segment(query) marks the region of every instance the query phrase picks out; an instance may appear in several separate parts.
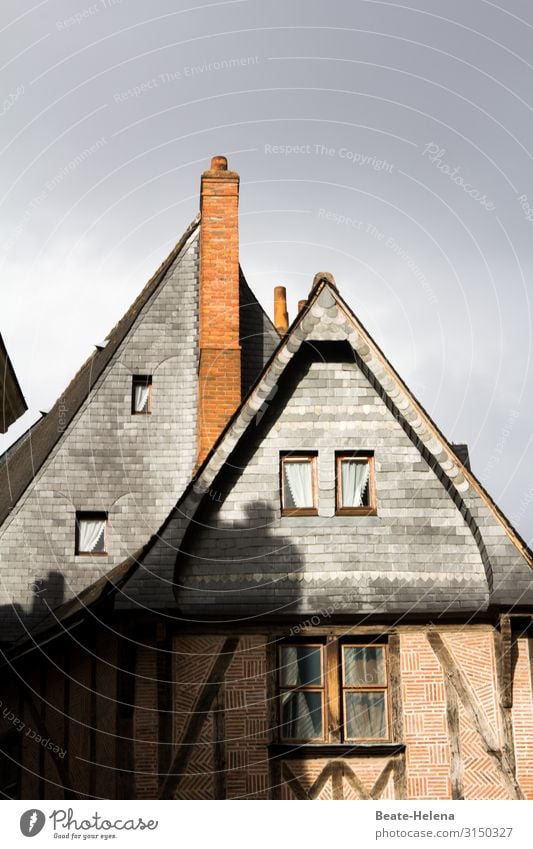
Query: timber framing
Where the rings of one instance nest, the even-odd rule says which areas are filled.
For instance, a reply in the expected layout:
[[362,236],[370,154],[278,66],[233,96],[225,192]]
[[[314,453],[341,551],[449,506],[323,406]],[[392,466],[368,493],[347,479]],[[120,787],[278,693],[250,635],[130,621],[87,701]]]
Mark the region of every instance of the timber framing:
[[203,686],[193,710],[190,715],[181,741],[176,750],[169,770],[163,781],[159,799],[172,799],[182,778],[201,729],[214,704],[223,682],[225,674],[236,652],[239,641],[239,637],[230,637],[225,640],[212,668],[208,681]]
[[516,776],[516,770],[514,759],[506,746],[500,746],[495,732],[491,727],[477,698],[467,679],[456,662],[441,635],[431,626],[426,633],[427,639],[441,666],[444,677],[455,692],[459,701],[476,732],[483,747],[495,766],[502,782],[513,799],[525,799],[524,795]]

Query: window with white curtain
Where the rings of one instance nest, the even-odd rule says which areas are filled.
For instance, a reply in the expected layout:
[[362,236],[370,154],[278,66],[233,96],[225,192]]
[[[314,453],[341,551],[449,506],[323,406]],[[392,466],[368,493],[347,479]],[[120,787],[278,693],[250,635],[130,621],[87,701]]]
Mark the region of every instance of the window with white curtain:
[[78,512],[76,515],[76,554],[81,555],[101,555],[107,553],[107,513],[85,512]]
[[348,642],[344,639],[331,636],[321,642],[281,643],[278,652],[279,741],[335,743],[339,744],[359,742],[379,744],[390,741],[389,696],[387,646],[385,642]]
[[346,740],[383,740],[388,738],[386,646],[382,645],[343,645],[343,692],[344,734]]
[[285,740],[323,740],[324,691],[323,668],[323,649],[322,645],[296,644],[281,646],[279,655],[280,715],[281,738]]
[[282,512],[295,515],[317,514],[316,455],[311,454],[305,455],[290,455],[281,456],[281,488]]
[[371,515],[376,513],[376,504],[374,466],[374,458],[372,454],[367,452],[352,452],[350,453],[337,453],[336,458],[336,472],[337,484],[336,488],[337,506],[337,513]]
[[152,413],[152,377],[149,375],[134,375],[132,381],[132,413],[136,415],[147,415]]

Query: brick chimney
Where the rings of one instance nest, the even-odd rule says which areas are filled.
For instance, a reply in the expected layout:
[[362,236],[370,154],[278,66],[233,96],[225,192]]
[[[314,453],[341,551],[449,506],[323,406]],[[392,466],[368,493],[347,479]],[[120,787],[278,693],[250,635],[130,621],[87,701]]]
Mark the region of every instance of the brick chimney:
[[286,294],[286,288],[282,286],[279,286],[274,288],[274,324],[279,334],[282,335],[286,333],[288,328],[288,316]]
[[211,162],[211,168],[203,173],[201,181],[200,280],[199,315],[199,361],[198,464],[202,462],[241,401],[241,353],[239,337],[239,264],[238,219],[239,177],[237,173],[228,170],[227,159],[217,155]]

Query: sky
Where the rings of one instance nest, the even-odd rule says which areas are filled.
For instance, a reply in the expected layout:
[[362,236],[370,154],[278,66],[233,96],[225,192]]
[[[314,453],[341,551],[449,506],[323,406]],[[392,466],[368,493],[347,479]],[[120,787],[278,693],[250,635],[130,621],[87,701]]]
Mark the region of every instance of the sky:
[[189,0],[43,0],[37,3],[3,0],[0,12],[0,255],[1,273],[0,328],[30,409],[0,440],[0,452],[52,405],[79,367],[125,311],[198,211],[200,175],[215,154],[224,154],[241,177],[240,212],[241,264],[252,288],[271,315],[274,285],[286,285],[291,319],[317,271],[331,271],[342,294],[450,441],[468,443],[474,471],[529,544],[533,544],[532,333],[533,210],[532,65],[533,9],[527,0],[417,0],[413,3],[378,0],[234,0],[206,3]]

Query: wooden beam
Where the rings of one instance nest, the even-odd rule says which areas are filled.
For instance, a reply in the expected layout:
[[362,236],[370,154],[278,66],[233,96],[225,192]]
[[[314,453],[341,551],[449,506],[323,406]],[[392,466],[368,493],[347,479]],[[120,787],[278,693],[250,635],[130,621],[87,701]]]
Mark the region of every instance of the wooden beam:
[[516,764],[512,710],[512,665],[507,664],[505,656],[511,658],[512,645],[502,631],[493,630],[496,673],[498,689],[498,705],[500,713],[503,741],[503,750],[512,768],[514,774],[516,774]]
[[459,707],[459,702],[456,690],[451,684],[447,675],[444,675],[444,683],[446,702],[447,724],[447,732],[450,751],[450,773],[451,791],[452,799],[457,800],[464,800],[464,768],[461,749],[460,738]]
[[[43,739],[54,739],[49,731],[44,717],[37,707],[34,700],[33,694],[30,688],[20,676],[17,679],[17,686],[21,688],[22,696],[38,729]],[[59,754],[49,750],[49,753],[53,761],[67,798],[66,794],[69,794],[68,798],[76,798],[76,796],[68,767]]]
[[312,798],[302,786],[286,762],[282,762],[282,766],[281,770],[282,778],[289,786],[297,800],[308,800]]
[[321,792],[325,785],[329,779],[332,773],[332,764],[330,761],[323,769],[315,781],[311,786],[309,790],[309,797],[312,799],[316,799]]
[[173,717],[172,713],[173,699],[172,666],[172,636],[164,625],[157,628],[157,693],[158,715],[158,758],[159,790],[161,790],[163,781],[168,772],[170,766],[173,744]]
[[511,621],[509,615],[500,615],[501,648],[499,654],[499,669],[501,702],[503,708],[512,708],[513,702],[513,645]]
[[529,636],[528,641],[529,666],[530,672],[530,678],[531,696],[533,699],[533,638]]
[[354,791],[361,799],[370,800],[372,797],[364,785],[353,770],[345,763],[344,770],[344,776]]
[[[266,688],[267,740],[270,745],[278,739],[278,731],[279,719],[277,685],[278,661],[277,643],[276,636],[268,634],[266,644]],[[282,778],[281,773],[281,763],[280,758],[275,756],[269,748],[268,763],[269,786],[268,793],[269,799],[279,799],[280,795]]]
[[344,764],[341,762],[335,762],[332,766],[331,770],[332,784],[332,794],[333,800],[343,800],[344,798],[343,784],[344,774]]
[[208,681],[204,684],[193,710],[186,725],[182,739],[177,748],[169,771],[165,778],[158,798],[164,799],[172,799],[186,768],[198,736],[211,709],[218,693],[226,672],[234,656],[239,641],[238,637],[231,637],[226,639],[213,665]]
[[116,791],[118,799],[132,799],[136,797],[135,779],[134,736],[135,675],[136,653],[136,646],[127,633],[119,637],[118,646],[117,669],[117,685],[116,756]]
[[326,648],[326,668],[327,672],[326,685],[326,700],[327,720],[328,740],[332,743],[340,743],[341,735],[340,683],[339,678],[341,673],[340,669],[339,644],[338,639],[334,637],[328,637]]
[[227,795],[226,780],[226,763],[225,740],[226,733],[225,726],[225,686],[222,682],[216,697],[213,708],[213,732],[214,736],[213,749],[214,783],[214,796],[216,800],[226,799]]
[[[391,697],[392,740],[399,743],[404,743],[403,709],[401,674],[400,636],[397,632],[390,635],[388,641],[389,674]],[[394,777],[395,799],[407,799],[406,760],[404,752],[399,757],[394,759]]]
[[394,761],[390,760],[384,767],[375,782],[370,793],[370,798],[374,800],[380,799],[389,780],[390,775],[394,768]]
[[89,769],[89,794],[92,798],[97,796],[97,773],[98,769],[97,758],[97,662],[96,651],[97,651],[95,630],[90,633],[89,644],[90,684],[90,713],[88,733],[89,733],[89,759],[90,763],[87,765]]
[[479,737],[483,747],[493,762],[511,798],[521,799],[525,798],[507,754],[500,747],[496,737],[468,681],[462,673],[438,632],[431,627],[426,633],[428,641],[441,665],[443,672],[455,690],[465,712],[477,733]]

